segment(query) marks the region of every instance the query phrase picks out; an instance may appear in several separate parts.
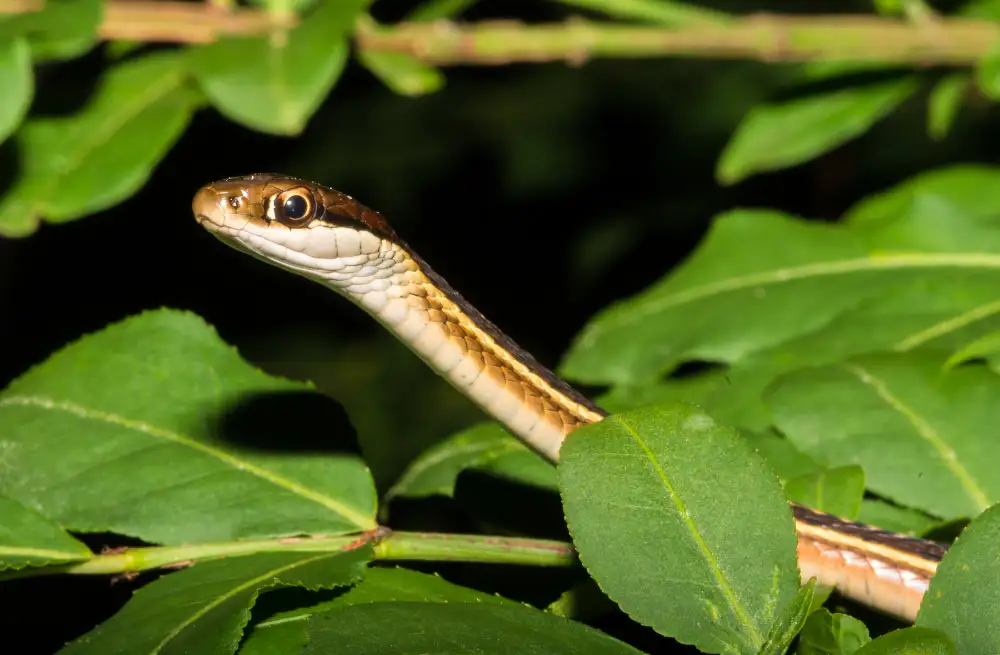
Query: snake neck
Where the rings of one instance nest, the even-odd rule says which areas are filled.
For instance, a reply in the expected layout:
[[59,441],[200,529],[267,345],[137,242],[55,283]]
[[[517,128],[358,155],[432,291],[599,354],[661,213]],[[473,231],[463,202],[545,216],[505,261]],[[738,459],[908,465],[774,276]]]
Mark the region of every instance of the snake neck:
[[532,448],[551,461],[556,461],[561,444],[569,433],[580,426],[601,420],[606,413],[538,362],[492,324],[404,244],[385,239],[378,254],[345,269],[324,275],[323,282],[364,309],[411,349],[434,370]]

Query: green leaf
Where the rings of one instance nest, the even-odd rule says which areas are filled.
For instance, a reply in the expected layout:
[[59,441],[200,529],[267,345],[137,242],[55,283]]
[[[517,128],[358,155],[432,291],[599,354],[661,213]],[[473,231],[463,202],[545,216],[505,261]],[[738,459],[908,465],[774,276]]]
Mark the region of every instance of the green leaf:
[[822,608],[809,616],[800,634],[796,655],[852,655],[862,647],[871,641],[868,630],[863,622],[849,615],[831,612]]
[[730,18],[725,13],[697,6],[693,3],[681,2],[670,0],[560,0],[561,3],[595,11],[619,18],[675,26],[723,22]]
[[948,75],[937,82],[931,91],[928,100],[928,121],[927,128],[929,136],[935,140],[942,140],[950,130],[971,84],[971,76],[967,73],[962,72]]
[[395,93],[409,97],[415,97],[436,92],[444,86],[445,80],[444,74],[438,69],[428,65],[405,53],[369,51],[364,50],[359,53],[359,61]]
[[486,655],[553,655],[585,653],[596,655],[637,655],[639,651],[590,627],[526,607],[505,605],[460,603],[385,602],[350,606],[344,609],[314,616],[309,620],[309,643],[302,655],[382,655],[390,652],[399,655],[433,653],[437,655],[455,654]]
[[90,559],[93,555],[87,547],[40,514],[10,498],[0,495],[0,569],[17,569],[29,566],[38,566],[50,563]]
[[448,582],[437,576],[400,568],[386,568],[372,567],[366,572],[363,580],[342,595],[313,605],[277,613],[246,630],[248,635],[239,651],[241,655],[266,655],[273,652],[277,644],[293,644],[304,645],[308,639],[306,632],[307,621],[313,615],[352,605],[399,601],[449,603],[518,604],[513,601],[497,596],[486,594]]
[[899,507],[880,500],[864,499],[856,520],[864,524],[878,527],[884,530],[915,536],[923,535],[941,522],[921,512],[907,508]]
[[1000,329],[983,335],[975,339],[964,345],[949,357],[944,366],[945,369],[951,369],[962,364],[973,360],[986,359],[1000,352]]
[[989,399],[1000,397],[1000,378],[983,366],[968,366],[942,374],[940,357],[909,355],[870,356],[838,365],[803,370],[778,379],[767,398],[777,427],[804,452],[831,466],[862,465],[869,489],[894,502],[949,519],[974,516],[1000,498],[1000,479],[994,462],[1000,461],[1000,442],[996,441],[994,428],[1000,420],[1000,407]]
[[416,459],[387,493],[387,500],[396,497],[424,497],[434,495],[452,496],[458,474],[465,469],[480,466],[506,454],[514,452],[527,452],[527,448],[496,423],[482,423],[454,435],[431,447]]
[[776,479],[763,460],[735,430],[721,426],[693,406],[679,405],[629,411],[576,430],[562,447],[559,476],[567,522],[582,562],[605,593],[636,621],[708,653],[758,653],[771,629],[799,589],[799,573],[795,563],[796,544],[789,506]]
[[951,640],[944,634],[935,630],[918,627],[911,627],[894,631],[877,638],[856,651],[856,655],[956,655],[957,652]]
[[755,173],[781,169],[810,160],[862,134],[914,93],[918,87],[915,77],[907,76],[886,82],[853,86],[829,92],[819,93],[787,102],[764,104],[753,109],[742,122],[721,155],[716,174],[722,184],[734,184]]
[[303,16],[300,25],[279,39],[268,36],[224,39],[201,47],[193,52],[192,70],[205,93],[223,115],[252,129],[280,135],[299,135],[338,79],[347,61],[348,47],[347,36],[357,15],[369,4],[369,0],[347,0],[321,3],[316,11]]
[[975,78],[977,86],[984,96],[992,100],[997,100],[1000,96],[1000,46],[995,46],[979,59],[975,71]]
[[24,36],[28,38],[32,59],[39,61],[55,59],[72,59],[89,51],[98,41],[97,30],[103,16],[104,8],[102,0],[46,0],[41,11],[26,12],[12,16],[0,17],[0,38]]
[[459,14],[467,8],[474,4],[477,0],[429,0],[411,11],[406,16],[407,21],[417,22],[430,21],[451,18]]
[[[858,325],[858,338],[867,341],[862,352],[874,342],[881,346],[891,335],[897,335],[899,349],[908,349],[1000,312],[995,290],[1000,283],[1000,229],[992,228],[954,224],[951,229],[961,237],[947,240],[951,250],[895,248],[891,236],[863,235],[848,227],[808,223],[772,211],[734,211],[719,218],[696,253],[675,271],[638,296],[613,305],[591,320],[575,341],[560,369],[564,375],[586,383],[634,385],[649,383],[685,360],[735,362],[828,326],[832,320],[866,301],[870,302],[862,318],[870,325]],[[835,341],[823,348],[838,354],[858,349],[850,342]],[[877,340],[865,333],[875,321],[882,325]],[[727,377],[736,389],[736,370]],[[949,323],[936,324],[948,312]],[[970,288],[969,293],[956,293],[956,288]],[[905,320],[903,315],[917,315],[917,320]],[[903,289],[905,298],[894,298]],[[924,329],[914,335],[916,324]]]
[[647,405],[671,402],[685,402],[706,407],[707,399],[719,388],[724,392],[728,389],[728,369],[720,367],[702,373],[643,384],[617,386],[597,399],[598,404],[607,411],[614,413]]
[[1000,633],[996,630],[1000,622],[1000,561],[997,556],[1000,539],[1000,506],[994,506],[973,520],[948,550],[939,566],[921,605],[916,624],[924,627],[938,629],[952,637],[959,653],[1000,653]]
[[182,571],[168,574],[139,589],[122,609],[99,627],[59,651],[60,655],[81,655],[115,653],[123,655],[156,653],[160,655],[195,653],[233,653],[250,618],[250,609],[261,592],[275,586],[298,586],[313,589],[329,589],[354,583],[364,575],[366,563],[371,559],[371,548],[362,548],[351,551],[330,553],[270,553],[200,562]]
[[759,650],[760,655],[785,655],[789,647],[803,627],[814,603],[816,592],[816,579],[811,579],[798,590],[794,599],[783,607],[776,621],[772,623],[763,647]]
[[[6,444],[8,473],[0,478],[0,490],[73,531],[115,531],[154,543],[175,544],[307,533],[338,534],[373,528],[376,497],[371,477],[359,457],[336,448],[303,447],[314,425],[324,425],[323,444],[335,444],[344,437],[335,431],[349,429],[336,412],[331,419],[331,403],[303,384],[272,378],[248,365],[196,315],[166,310],[138,315],[71,344],[11,384],[0,396],[0,431]],[[301,428],[289,424],[287,413],[292,411]],[[266,438],[278,448],[254,445]]]
[[822,467],[814,460],[800,451],[789,441],[772,430],[768,430],[760,433],[744,432],[744,436],[759,454],[763,456],[782,482],[786,482],[791,479],[822,471]]
[[859,513],[865,489],[864,471],[858,466],[844,466],[806,474],[789,480],[785,485],[785,493],[790,500],[824,512],[848,519],[855,519]]
[[[923,248],[946,242],[945,251],[952,246],[947,228],[966,231],[980,224],[996,228],[1000,211],[1000,167],[972,164],[958,164],[921,173],[890,189],[867,197],[857,203],[845,213],[843,220],[854,228],[870,233],[883,233],[888,227],[907,227],[914,235],[905,240],[912,243],[919,237],[924,237]],[[913,224],[911,220],[915,208],[924,205],[938,207],[942,202],[952,206],[954,211],[971,220],[949,221],[930,234],[925,234],[928,223]],[[933,219],[933,212],[925,212],[924,219]],[[994,231],[992,241],[998,239]]]
[[27,42],[23,38],[6,39],[0,38],[0,88],[5,90],[0,102],[0,143],[4,142],[17,128],[27,113],[34,94],[34,81],[31,54]]
[[171,53],[158,53],[115,66],[107,72],[96,94],[85,109],[71,117],[28,120],[16,137],[20,155],[19,177],[0,201],[0,235],[22,236],[34,231],[42,218],[55,223],[69,221],[106,209],[125,199],[142,187],[156,165],[183,132],[200,101],[196,93],[186,87],[181,57]]

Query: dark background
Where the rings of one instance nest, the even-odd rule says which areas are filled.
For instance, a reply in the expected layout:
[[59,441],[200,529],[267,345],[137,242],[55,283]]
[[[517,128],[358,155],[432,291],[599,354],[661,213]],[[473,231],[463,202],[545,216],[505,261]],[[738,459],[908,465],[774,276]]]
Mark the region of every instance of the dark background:
[[[859,198],[933,166],[961,162],[993,162],[1000,151],[993,107],[972,97],[947,140],[939,144],[926,137],[926,92],[918,95],[865,136],[811,163],[721,188],[712,177],[718,157],[740,119],[755,104],[778,95],[795,70],[790,65],[675,60],[598,60],[576,68],[563,64],[449,68],[445,90],[419,100],[396,96],[353,62],[303,134],[293,140],[256,133],[229,122],[212,110],[201,111],[140,193],[112,210],[66,225],[44,226],[28,239],[0,241],[0,382],[4,384],[75,338],[145,309],[167,306],[198,312],[247,358],[271,372],[314,381],[343,406],[362,439],[382,490],[428,444],[483,416],[359,310],[329,291],[260,263],[222,245],[195,224],[189,198],[200,185],[219,178],[266,170],[314,179],[346,192],[383,213],[407,241],[472,303],[542,362],[555,366],[572,337],[594,313],[618,298],[637,292],[665,274],[696,245],[714,214],[738,206],[767,206],[822,220],[833,219]],[[2,634],[35,644],[15,652],[50,652],[116,611],[143,579],[111,585],[107,580],[33,580],[0,587]],[[70,111],[86,98],[107,61],[102,48],[79,60],[39,68],[34,116]],[[485,0],[464,16],[469,20],[502,17],[546,22],[581,14],[553,3]],[[871,11],[869,2],[730,2],[714,3],[729,11],[771,10],[793,12]],[[376,18],[397,20],[412,3],[384,0],[375,4]],[[404,506],[390,523],[408,521]],[[636,644],[655,650],[662,641]]]

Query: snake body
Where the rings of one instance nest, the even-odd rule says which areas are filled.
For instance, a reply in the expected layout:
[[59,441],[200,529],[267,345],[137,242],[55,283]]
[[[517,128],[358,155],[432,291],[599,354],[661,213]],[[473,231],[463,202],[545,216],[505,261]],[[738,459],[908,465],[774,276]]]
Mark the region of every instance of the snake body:
[[[314,182],[267,173],[225,179],[200,188],[191,206],[198,222],[227,244],[271,264],[323,284],[360,306],[414,351],[426,363],[531,448],[550,461],[557,462],[561,443],[576,428],[602,420],[608,414],[526,353],[483,316],[402,241],[381,215],[348,196]],[[798,537],[798,558],[803,581],[815,577],[820,584],[836,587],[842,595],[902,619],[913,621],[944,551],[943,545],[881,530],[792,503]]]

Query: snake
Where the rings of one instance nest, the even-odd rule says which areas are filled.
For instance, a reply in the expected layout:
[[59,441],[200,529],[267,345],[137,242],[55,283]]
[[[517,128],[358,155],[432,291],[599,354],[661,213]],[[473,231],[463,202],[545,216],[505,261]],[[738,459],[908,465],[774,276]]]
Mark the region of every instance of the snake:
[[[315,182],[271,173],[258,173],[220,180],[201,187],[194,195],[192,209],[196,222],[224,243],[267,263],[324,285],[360,307],[414,352],[424,362],[534,452],[557,464],[562,443],[576,429],[602,420],[609,414],[527,353],[470,304],[405,243],[382,215],[347,195]],[[818,584],[836,589],[842,596],[903,621],[913,621],[947,547],[939,543],[862,524],[790,502],[796,526],[798,563],[803,584],[814,578]]]

